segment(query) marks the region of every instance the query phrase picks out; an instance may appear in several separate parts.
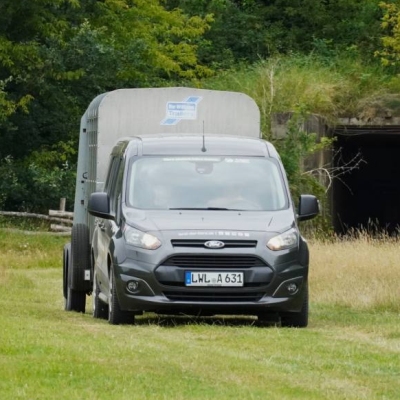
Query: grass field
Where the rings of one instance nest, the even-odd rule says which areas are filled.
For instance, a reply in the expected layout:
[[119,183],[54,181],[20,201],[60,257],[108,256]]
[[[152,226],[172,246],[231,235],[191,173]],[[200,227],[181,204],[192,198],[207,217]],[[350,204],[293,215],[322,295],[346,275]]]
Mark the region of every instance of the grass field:
[[311,255],[310,289],[311,301],[310,325],[306,330],[258,326],[252,318],[160,319],[153,315],[139,316],[137,326],[113,326],[91,317],[89,297],[86,315],[64,312],[61,288],[61,252],[67,238],[18,234],[0,230],[0,399],[336,399],[400,399],[400,242],[386,240],[374,241],[365,237],[357,240],[328,243],[310,242]]

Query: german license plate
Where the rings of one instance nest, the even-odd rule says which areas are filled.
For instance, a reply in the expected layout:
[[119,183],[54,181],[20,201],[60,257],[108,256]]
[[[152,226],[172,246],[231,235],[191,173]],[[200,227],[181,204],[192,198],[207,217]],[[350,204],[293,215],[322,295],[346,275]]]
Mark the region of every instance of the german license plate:
[[203,287],[206,286],[229,287],[240,287],[244,285],[244,276],[243,272],[209,272],[189,271],[185,271],[185,286],[199,286]]

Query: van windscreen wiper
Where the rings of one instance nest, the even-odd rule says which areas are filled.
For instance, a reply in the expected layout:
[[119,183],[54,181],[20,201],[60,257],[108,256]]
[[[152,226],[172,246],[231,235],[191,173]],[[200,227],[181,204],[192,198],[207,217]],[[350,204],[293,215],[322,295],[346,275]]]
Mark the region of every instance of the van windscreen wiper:
[[178,207],[176,208],[169,208],[169,210],[216,210],[221,211],[219,210],[226,211],[241,211],[243,210],[237,209],[226,208],[216,207],[203,207],[199,208],[193,207]]

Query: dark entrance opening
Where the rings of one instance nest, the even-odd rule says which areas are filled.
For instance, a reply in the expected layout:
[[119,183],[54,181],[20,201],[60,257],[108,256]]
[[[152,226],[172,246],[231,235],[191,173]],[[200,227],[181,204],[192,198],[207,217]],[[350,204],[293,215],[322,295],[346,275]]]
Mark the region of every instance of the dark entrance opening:
[[335,143],[335,154],[340,153],[340,157],[335,156],[334,165],[337,169],[351,160],[356,159],[358,154],[363,161],[359,164],[359,168],[340,176],[340,180],[335,178],[332,189],[332,213],[334,229],[338,233],[346,233],[350,228],[361,229],[366,229],[370,231],[385,230],[390,234],[399,233],[400,223],[400,126],[386,126],[384,127],[345,127],[337,129],[334,133],[337,139]]

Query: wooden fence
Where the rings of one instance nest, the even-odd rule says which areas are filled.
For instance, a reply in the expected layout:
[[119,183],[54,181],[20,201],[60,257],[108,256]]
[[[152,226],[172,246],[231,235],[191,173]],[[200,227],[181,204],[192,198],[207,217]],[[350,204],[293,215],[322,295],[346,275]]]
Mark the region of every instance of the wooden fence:
[[49,210],[48,215],[34,213],[18,212],[0,211],[0,215],[12,217],[30,218],[34,218],[49,221],[50,223],[50,231],[55,232],[69,234],[71,230],[73,223],[73,212],[69,212],[65,211],[65,199],[60,199],[60,210]]

